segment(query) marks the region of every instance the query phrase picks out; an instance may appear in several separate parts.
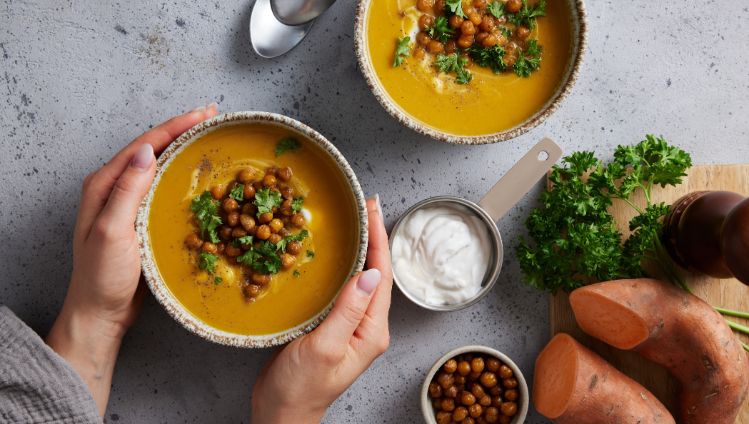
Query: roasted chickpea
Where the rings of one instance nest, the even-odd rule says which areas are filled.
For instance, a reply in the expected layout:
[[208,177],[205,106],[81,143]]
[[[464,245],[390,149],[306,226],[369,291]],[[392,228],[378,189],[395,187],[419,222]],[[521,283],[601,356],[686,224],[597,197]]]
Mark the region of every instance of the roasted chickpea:
[[239,213],[235,211],[235,212],[228,213],[226,218],[226,223],[231,227],[236,227],[239,223],[239,219],[240,215]]
[[253,273],[251,278],[252,282],[258,285],[262,286],[267,285],[269,282],[270,284],[271,276],[266,274]]
[[210,192],[212,196],[215,200],[219,200],[223,198],[225,196],[227,189],[226,185],[222,184],[217,184],[210,189]]
[[444,390],[443,391],[443,396],[449,398],[453,398],[453,399],[457,398],[458,394],[458,390],[456,386],[454,385],[453,385],[448,388]]
[[418,10],[422,12],[431,12],[434,5],[434,0],[417,0],[416,5]]
[[453,386],[454,382],[453,376],[451,374],[445,373],[443,372],[438,375],[437,379],[437,383],[445,390],[452,386]]
[[496,25],[496,22],[492,16],[486,15],[482,17],[482,20],[479,26],[479,28],[483,31],[487,32],[491,32],[495,29]]
[[300,228],[304,226],[306,221],[304,217],[301,213],[297,213],[292,216],[291,221],[292,225],[298,228]]
[[225,247],[225,254],[230,257],[236,257],[242,254],[242,252],[240,248],[236,247],[231,244],[230,244]]
[[471,371],[469,362],[464,360],[465,361],[460,361],[457,366],[457,371],[460,375],[465,376],[467,376]]
[[249,184],[245,184],[243,190],[243,194],[245,201],[254,197],[256,193],[255,187]]
[[278,233],[284,226],[283,222],[279,219],[275,218],[270,221],[269,225],[273,233]]
[[476,28],[472,22],[470,21],[464,21],[461,26],[460,30],[463,35],[472,35],[476,33]]
[[479,399],[485,395],[485,392],[483,388],[480,384],[473,383],[470,387],[471,392],[477,400],[478,399]]
[[468,417],[468,411],[466,407],[461,406],[456,408],[455,409],[452,417],[454,422],[459,422]]
[[243,237],[247,235],[247,233],[243,228],[239,227],[236,227],[232,229],[232,233],[231,234],[233,238],[239,238]]
[[456,385],[458,385],[462,387],[465,386],[466,381],[467,381],[466,377],[462,376],[458,374],[459,375],[454,376],[455,381]]
[[475,37],[475,40],[480,43],[487,37],[490,35],[489,33],[485,32],[481,31],[483,32],[478,32]]
[[512,370],[509,366],[503,364],[503,365],[500,366],[499,371],[499,376],[504,379],[510,378],[514,376],[514,374]]
[[481,45],[486,48],[490,48],[498,44],[499,41],[496,36],[492,35],[488,35],[488,36],[484,38],[481,42]]
[[457,45],[461,48],[467,49],[468,48],[474,43],[474,36],[472,35],[463,35],[457,40]]
[[503,387],[507,388],[508,389],[513,389],[517,387],[518,385],[518,381],[514,377],[512,378],[503,379],[502,382]]
[[460,28],[464,21],[465,20],[461,17],[457,15],[452,15],[448,20],[448,25],[454,29],[456,29]]
[[282,237],[278,234],[271,234],[268,239],[269,242],[273,244],[276,244],[282,240]]
[[500,409],[502,414],[506,416],[514,416],[517,412],[517,404],[514,402],[503,402],[501,405]]
[[275,175],[272,175],[268,174],[270,175],[265,175],[263,178],[263,186],[267,188],[272,188],[276,187],[277,183],[277,179]]
[[196,233],[191,233],[186,237],[185,241],[185,245],[190,249],[196,249],[194,250],[200,249],[203,243],[203,242]]
[[444,411],[438,411],[435,417],[438,424],[447,424],[452,423],[452,414],[448,412]]
[[526,40],[530,35],[530,29],[524,26],[518,26],[516,30],[516,35],[519,39],[524,40]]
[[256,237],[261,240],[267,240],[271,235],[272,234],[269,226],[264,224],[258,227],[256,231]]
[[487,1],[485,0],[474,0],[473,3],[473,7],[475,7],[477,9],[482,9],[486,7],[487,5]]
[[218,228],[218,235],[221,240],[227,241],[231,238],[231,234],[232,228],[228,226],[223,225]]
[[473,10],[469,12],[466,12],[467,17],[468,15],[468,20],[470,20],[474,26],[479,26],[482,20],[482,15],[477,12]]
[[500,408],[503,400],[502,399],[500,396],[496,396],[492,397],[492,406],[499,408]]
[[498,420],[497,423],[500,424],[510,424],[510,423],[512,419],[511,417],[504,415],[500,415]]
[[507,389],[509,390],[505,390],[504,395],[505,399],[509,401],[516,401],[518,397],[518,393],[517,390],[513,389]]
[[484,361],[482,357],[477,357],[471,360],[471,368],[472,372],[477,373],[483,372],[485,365]]
[[418,25],[421,30],[425,31],[429,29],[434,23],[434,17],[430,15],[425,14],[421,16],[420,16],[418,20]]
[[480,381],[483,386],[487,388],[491,388],[496,386],[497,384],[497,378],[495,374],[489,372],[485,372],[480,376]]
[[505,5],[505,10],[510,13],[516,13],[521,10],[522,5],[522,1],[520,0],[509,0]]
[[488,371],[492,372],[496,372],[499,370],[501,363],[498,359],[491,357],[487,359],[486,363],[486,367]]
[[495,386],[488,389],[489,395],[494,396],[498,396],[502,393],[502,389],[499,384]]
[[254,179],[256,175],[255,171],[253,169],[247,168],[248,169],[244,169],[239,172],[237,178],[241,183],[246,184],[251,183]]
[[455,41],[454,40],[450,40],[445,43],[445,53],[450,54],[455,53],[457,49],[457,45]]
[[443,0],[435,0],[433,9],[436,16],[440,16],[444,14],[445,8],[445,1]]
[[292,200],[294,196],[294,191],[292,187],[283,187],[280,191],[283,199],[288,200]]
[[440,53],[444,51],[444,45],[440,42],[436,40],[432,40],[427,44],[426,49],[428,52],[433,54]]
[[424,46],[426,46],[429,42],[431,40],[429,36],[424,32],[419,32],[416,36],[416,40],[417,44]]
[[242,206],[241,211],[242,214],[253,215],[255,214],[256,210],[256,208],[254,204],[250,203],[247,203]]
[[478,399],[478,403],[483,407],[487,407],[491,405],[491,397],[488,395],[484,395]]
[[255,229],[256,225],[255,219],[250,215],[246,214],[241,214],[239,217],[239,221],[242,227],[246,231],[251,231]]
[[488,407],[485,411],[484,416],[485,420],[489,423],[496,423],[499,417],[499,410],[495,407]]
[[256,190],[257,191],[261,190],[263,187],[262,180],[258,180],[260,181],[254,181],[252,184],[252,185]]
[[480,404],[476,403],[474,404],[473,404],[468,407],[470,417],[477,418],[481,416],[483,412],[483,408]]
[[285,167],[279,169],[276,174],[278,178],[282,181],[287,182],[291,180],[293,176],[293,172],[291,168],[289,167]]
[[440,405],[442,410],[448,412],[452,412],[455,408],[455,403],[454,399],[450,398],[443,398],[441,401],[441,405]]
[[457,369],[457,361],[454,359],[450,359],[444,363],[443,368],[443,369],[446,373],[451,374],[455,373]]
[[476,424],[476,422],[471,416],[465,418],[461,421],[459,422],[462,424]]
[[271,212],[267,212],[262,214],[258,217],[259,222],[262,224],[266,224],[270,223],[273,219],[273,213]]
[[246,297],[256,297],[260,294],[261,290],[261,286],[254,284],[249,284],[244,286],[243,287],[243,291]]
[[239,209],[239,205],[237,201],[231,198],[227,198],[222,201],[222,208],[228,213],[230,213],[238,210]]
[[429,396],[433,398],[438,398],[442,397],[442,388],[439,384],[432,382],[429,386],[428,388]]
[[289,253],[293,255],[297,255],[301,252],[302,248],[302,243],[298,241],[292,241],[287,244],[286,248],[286,252]]
[[480,372],[471,372],[468,376],[469,380],[474,381],[480,378],[481,374]]
[[291,269],[289,268],[293,267],[296,262],[296,258],[292,255],[285,253],[281,255],[282,268],[286,270]]
[[476,403],[476,398],[471,392],[465,391],[461,393],[461,395],[460,400],[462,405],[468,406],[472,405]]
[[202,245],[201,250],[202,252],[207,253],[213,254],[217,253],[217,246],[214,244],[210,242],[204,242]]
[[225,248],[225,243],[218,243],[217,246],[217,252],[218,254],[222,254],[224,252]]

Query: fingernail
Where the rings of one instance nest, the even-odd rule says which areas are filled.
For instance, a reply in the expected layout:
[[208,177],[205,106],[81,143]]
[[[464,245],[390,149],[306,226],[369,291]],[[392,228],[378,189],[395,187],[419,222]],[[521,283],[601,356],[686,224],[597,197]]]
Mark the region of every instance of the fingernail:
[[215,112],[218,110],[218,104],[215,102],[211,102],[211,103],[207,105],[207,109],[210,111]]
[[205,106],[200,106],[202,107],[198,107],[190,111],[190,113],[197,112],[203,112],[207,109],[206,108]]
[[374,200],[377,211],[381,219],[384,221],[384,217],[382,208],[379,194],[376,193],[376,194],[370,197],[369,199]]
[[367,294],[371,294],[376,288],[380,282],[381,278],[381,274],[379,270],[375,268],[371,268],[363,272],[360,276],[357,283],[357,287],[361,290]]
[[136,169],[145,170],[149,169],[154,159],[154,154],[153,147],[147,143],[140,146],[135,154],[131,160],[130,165]]

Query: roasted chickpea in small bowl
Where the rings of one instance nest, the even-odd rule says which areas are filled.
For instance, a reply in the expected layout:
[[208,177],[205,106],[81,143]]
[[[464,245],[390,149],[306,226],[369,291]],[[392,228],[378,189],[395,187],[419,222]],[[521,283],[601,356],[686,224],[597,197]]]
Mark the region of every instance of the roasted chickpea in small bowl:
[[527,413],[529,402],[528,388],[522,372],[510,358],[493,348],[477,345],[471,345],[452,350],[437,360],[426,377],[421,390],[421,405],[425,421],[430,424],[445,424],[449,423],[478,424],[484,423],[517,424],[524,422]]

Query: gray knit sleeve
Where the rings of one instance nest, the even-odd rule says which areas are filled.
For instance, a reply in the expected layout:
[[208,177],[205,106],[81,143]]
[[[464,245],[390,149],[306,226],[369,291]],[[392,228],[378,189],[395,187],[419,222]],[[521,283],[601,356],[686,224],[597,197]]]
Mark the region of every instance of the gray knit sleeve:
[[102,423],[96,404],[82,379],[66,362],[44,343],[42,339],[19,319],[6,306],[0,306],[0,423]]

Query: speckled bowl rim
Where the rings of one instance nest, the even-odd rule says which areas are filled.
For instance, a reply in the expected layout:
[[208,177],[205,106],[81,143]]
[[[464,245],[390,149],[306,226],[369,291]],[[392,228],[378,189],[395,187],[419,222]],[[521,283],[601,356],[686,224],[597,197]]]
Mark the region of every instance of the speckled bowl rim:
[[356,14],[354,40],[358,64],[367,84],[375,97],[388,113],[403,125],[421,134],[443,142],[462,145],[475,145],[488,144],[505,141],[518,137],[544,122],[549,116],[555,112],[563,100],[568,96],[577,80],[587,42],[587,15],[583,0],[564,0],[573,4],[573,30],[577,29],[577,34],[573,34],[573,48],[570,54],[573,58],[567,65],[565,78],[552,96],[541,109],[522,123],[510,129],[493,134],[474,136],[464,136],[448,133],[427,125],[406,112],[395,102],[382,85],[376,74],[369,52],[366,32],[368,11],[372,0],[360,0]]
[[[139,242],[143,273],[150,289],[157,300],[172,317],[188,330],[210,341],[225,345],[248,348],[265,348],[286,343],[314,329],[328,314],[348,278],[363,269],[368,241],[368,223],[365,197],[355,174],[345,158],[332,143],[319,133],[301,122],[279,114],[255,111],[245,111],[222,114],[198,124],[181,135],[160,155],[157,161],[157,170],[154,182],[142,203],[137,215],[136,230]],[[257,335],[244,335],[220,330],[201,321],[186,309],[176,298],[165,284],[154,260],[148,229],[148,219],[155,190],[163,174],[176,156],[188,146],[205,135],[217,129],[229,126],[244,124],[260,124],[280,127],[294,132],[316,144],[331,157],[345,176],[354,198],[358,211],[358,224],[359,240],[356,258],[348,277],[344,280],[335,296],[322,310],[306,321],[287,330],[273,334]]]
[[512,419],[511,424],[518,424],[523,423],[527,415],[530,402],[528,385],[520,368],[505,354],[491,347],[480,345],[468,345],[451,350],[446,353],[435,362],[426,377],[421,387],[420,398],[421,407],[424,419],[427,424],[437,424],[432,404],[429,399],[428,392],[428,387],[434,376],[444,363],[449,359],[460,354],[476,352],[487,354],[495,357],[511,368],[518,382],[518,387],[520,391],[520,402],[517,414]]

